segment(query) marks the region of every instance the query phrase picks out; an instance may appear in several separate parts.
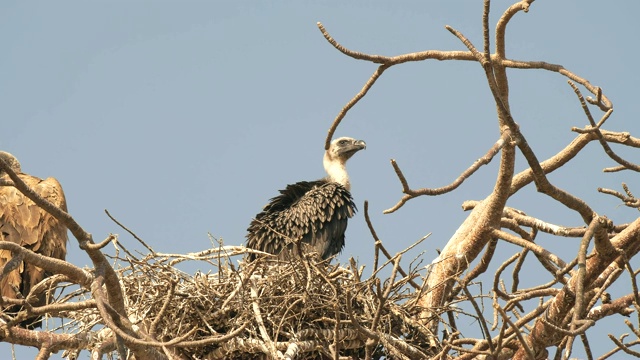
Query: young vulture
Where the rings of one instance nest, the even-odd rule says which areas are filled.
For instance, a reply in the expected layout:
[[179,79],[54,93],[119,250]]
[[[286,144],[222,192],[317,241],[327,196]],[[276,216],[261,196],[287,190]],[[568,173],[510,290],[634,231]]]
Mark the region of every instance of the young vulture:
[[[13,186],[0,186],[0,240],[16,243],[36,253],[46,256],[64,260],[66,254],[67,234],[67,228],[47,212],[39,207]],[[8,250],[0,250],[0,293],[4,298],[15,299],[26,299],[33,287],[49,275],[45,270],[29,263],[21,262],[16,269],[2,276],[2,270],[4,266],[15,254]],[[67,211],[64,193],[58,181],[54,178],[42,179],[22,173],[20,164],[14,156],[6,152],[0,151],[0,156],[23,181],[38,194],[63,210]],[[32,329],[41,326],[41,321],[39,317],[33,317],[22,322],[21,326]],[[29,303],[34,307],[41,306],[47,304],[45,292],[35,294],[35,301]],[[14,312],[20,310],[19,306],[5,306],[4,311]],[[0,169],[0,179],[11,181],[8,174]]]
[[[251,222],[248,229],[247,247],[273,254],[279,255],[279,259],[286,259],[292,252],[296,253],[295,244],[301,244],[303,253],[315,252],[324,260],[340,252],[344,246],[348,219],[354,215],[356,208],[350,193],[350,184],[345,163],[358,151],[367,147],[364,141],[346,137],[333,140],[324,155],[323,164],[328,176],[322,179],[314,181],[302,181],[287,186],[284,190],[280,190],[280,195],[273,198]],[[257,256],[251,253],[249,260],[254,260]]]

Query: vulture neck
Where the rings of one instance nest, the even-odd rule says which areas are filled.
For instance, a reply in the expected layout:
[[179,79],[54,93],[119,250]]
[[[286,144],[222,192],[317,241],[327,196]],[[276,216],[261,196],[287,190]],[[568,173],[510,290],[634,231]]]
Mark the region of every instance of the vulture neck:
[[339,183],[349,191],[350,191],[350,184],[349,177],[346,170],[346,162],[335,159],[330,158],[326,153],[323,160],[324,167],[328,175],[327,180],[333,182]]

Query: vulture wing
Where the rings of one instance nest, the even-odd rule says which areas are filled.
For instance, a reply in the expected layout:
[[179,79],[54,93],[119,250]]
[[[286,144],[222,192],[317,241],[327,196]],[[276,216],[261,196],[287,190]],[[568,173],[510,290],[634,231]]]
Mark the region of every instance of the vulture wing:
[[[344,245],[344,236],[347,226],[347,222],[355,213],[356,207],[348,190],[340,184],[323,180],[311,182],[304,181],[289,185],[270,201],[251,223],[248,229],[247,242],[248,247],[274,254],[284,254],[283,249],[292,250],[295,243],[306,244],[304,252],[316,252],[325,259],[341,251]],[[253,260],[256,256],[251,256],[249,260]]]

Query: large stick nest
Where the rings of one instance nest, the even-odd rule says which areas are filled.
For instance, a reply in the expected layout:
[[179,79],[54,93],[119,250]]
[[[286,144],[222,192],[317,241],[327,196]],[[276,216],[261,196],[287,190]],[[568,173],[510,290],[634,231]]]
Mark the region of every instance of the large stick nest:
[[[113,262],[125,294],[129,318],[142,331],[158,341],[168,343],[163,350],[171,357],[191,359],[298,358],[310,359],[361,358],[367,353],[374,358],[426,358],[430,352],[425,340],[429,337],[428,331],[411,319],[417,311],[415,304],[421,290],[412,279],[420,276],[414,266],[406,273],[400,265],[401,252],[378,266],[377,255],[372,273],[364,279],[364,266],[359,267],[353,258],[348,266],[334,265],[311,256],[282,261],[267,255],[249,263],[238,257],[252,251],[243,247],[219,247],[193,254],[162,254],[153,252],[139,259],[125,250],[126,256],[115,255]],[[66,319],[65,332],[84,332],[93,337],[94,355],[116,354],[117,343],[111,330],[103,325],[96,308],[58,314]],[[213,270],[208,273],[187,274],[176,267],[193,261],[208,263]],[[85,300],[91,296],[87,291],[78,290],[57,301]],[[381,274],[387,274],[386,280],[381,280]]]

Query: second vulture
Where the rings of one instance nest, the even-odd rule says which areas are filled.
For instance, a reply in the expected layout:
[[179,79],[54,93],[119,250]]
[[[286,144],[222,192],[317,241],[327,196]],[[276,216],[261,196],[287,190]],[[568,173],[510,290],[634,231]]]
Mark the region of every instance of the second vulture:
[[[67,235],[67,228],[50,214],[38,206],[13,186],[0,186],[0,240],[11,242],[15,243],[38,254],[64,260],[66,255]],[[44,269],[27,262],[20,261],[16,268],[0,277],[0,292],[3,298],[10,299],[27,299],[34,287],[49,275]],[[0,157],[18,176],[24,182],[39,195],[61,209],[67,211],[65,196],[59,182],[54,178],[41,179],[37,177],[22,173],[20,164],[14,156],[6,152],[0,151]],[[0,250],[0,274],[4,267],[16,254],[9,250]],[[29,305],[36,307],[47,304],[46,293],[42,292],[36,292]],[[24,327],[31,328],[41,326],[40,318],[36,316],[25,320],[20,324]],[[12,312],[20,310],[20,306],[5,306],[3,310]],[[6,172],[0,169],[0,179],[11,180]]]
[[[346,137],[333,140],[324,155],[323,164],[328,177],[313,181],[302,181],[287,186],[284,190],[280,190],[280,195],[273,198],[251,222],[247,233],[247,247],[276,255],[281,259],[285,259],[300,250],[304,253],[316,252],[322,259],[327,259],[341,251],[345,243],[345,234],[348,219],[354,215],[356,210],[350,191],[350,183],[346,168],[347,160],[367,146],[364,141]],[[248,260],[254,260],[257,255],[251,254]],[[301,249],[297,249],[296,244],[300,244]]]

